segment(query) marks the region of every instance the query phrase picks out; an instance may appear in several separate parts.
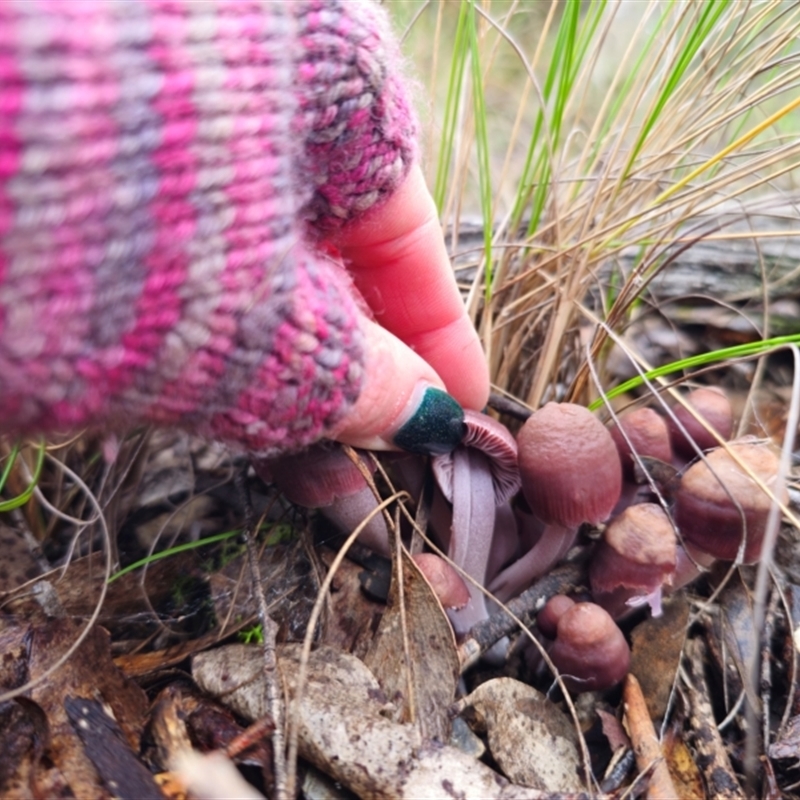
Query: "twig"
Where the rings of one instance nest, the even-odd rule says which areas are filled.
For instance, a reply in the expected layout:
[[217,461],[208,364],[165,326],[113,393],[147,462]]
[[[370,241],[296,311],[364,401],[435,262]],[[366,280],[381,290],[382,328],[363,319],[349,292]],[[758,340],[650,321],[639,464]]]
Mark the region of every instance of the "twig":
[[780,590],[777,586],[770,597],[761,638],[760,692],[761,698],[761,706],[764,711],[762,718],[762,732],[763,750],[767,750],[770,743],[770,715],[767,710],[771,708],[772,696],[772,673],[771,668],[773,660],[771,650],[775,628],[777,611],[780,594]]
[[673,782],[659,741],[638,681],[633,674],[628,674],[623,685],[624,711],[629,735],[634,749],[638,769],[642,772],[651,771],[646,793],[647,800],[674,800],[678,795]]
[[525,405],[497,392],[491,392],[489,397],[488,406],[497,412],[505,414],[523,422],[527,420],[533,412]]
[[[516,598],[506,604],[507,609],[515,616],[528,624],[552,595],[570,593],[579,587],[585,578],[585,569],[582,564],[568,563],[553,570]],[[469,635],[459,647],[458,652],[463,670],[472,664],[498,641],[518,628],[517,622],[503,609],[473,627]]]
[[698,755],[697,762],[704,776],[708,796],[722,800],[745,800],[745,795],[735,774],[715,721],[704,672],[704,647],[700,638],[687,641],[688,671],[683,681],[689,700],[689,731]]
[[235,483],[244,511],[244,538],[254,594],[258,605],[258,613],[263,632],[263,673],[265,682],[268,713],[274,725],[272,740],[274,760],[274,800],[290,800],[287,791],[287,768],[284,738],[284,719],[282,698],[277,670],[276,639],[278,627],[269,615],[263,590],[257,550],[255,545],[254,534],[258,527],[254,523],[253,509],[246,478],[247,466],[236,472]]
[[615,760],[603,779],[600,785],[600,791],[605,795],[617,793],[626,779],[635,762],[635,752],[627,747],[618,759],[615,754]]

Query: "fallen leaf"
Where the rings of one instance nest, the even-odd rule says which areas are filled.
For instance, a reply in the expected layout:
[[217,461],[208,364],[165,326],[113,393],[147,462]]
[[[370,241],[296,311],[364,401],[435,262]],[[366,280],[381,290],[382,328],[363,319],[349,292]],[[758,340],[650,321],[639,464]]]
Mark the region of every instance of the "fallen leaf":
[[448,710],[454,699],[460,670],[453,630],[441,605],[430,586],[408,554],[402,550],[402,598],[395,570],[386,609],[371,647],[364,660],[366,665],[377,678],[385,694],[399,709],[397,721],[411,722],[417,726],[423,738],[448,742],[451,726]]
[[163,796],[150,772],[133,751],[113,717],[104,709],[103,704],[87,698],[64,697],[64,707],[75,732],[83,743],[85,753],[93,763],[104,783],[116,798],[123,800],[163,800]]
[[[72,646],[83,629],[81,625],[65,618],[55,618],[44,624],[25,627],[15,631],[11,625],[3,633],[2,640],[10,646],[6,652],[0,652],[0,663],[4,662],[5,676],[16,675],[20,683],[3,688],[15,688],[28,680],[36,680],[48,673],[28,694],[45,715],[49,730],[49,738],[42,764],[46,764],[34,778],[38,786],[66,785],[76,797],[110,797],[92,763],[85,753],[83,744],[71,726],[64,705],[64,699],[69,696],[102,699],[111,709],[130,747],[138,752],[140,735],[147,708],[147,701],[143,691],[116,669],[111,659],[108,633],[98,626],[94,627],[65,663],[50,671]],[[8,664],[9,657],[20,661],[13,667]]]
[[[368,651],[382,615],[386,608],[385,603],[375,601],[362,590],[362,583],[360,577],[363,567],[344,558],[333,577],[329,600],[330,613],[326,613],[321,638],[321,643],[352,654],[361,659]],[[336,554],[332,549],[321,548],[319,554],[322,561],[329,568]]]
[[[4,798],[21,798],[30,796],[30,788],[36,784],[36,775],[40,770],[39,763],[49,741],[49,730],[45,714],[37,704],[25,698],[20,697],[0,705],[0,792]],[[52,790],[56,788],[51,784],[48,788]],[[39,786],[40,791],[45,787]]]
[[712,617],[713,630],[709,634],[710,653],[717,661],[717,665],[727,684],[728,695],[732,704],[743,690],[752,707],[760,714],[761,699],[754,687],[758,685],[758,674],[753,675],[752,671],[760,662],[760,634],[755,630],[753,600],[751,593],[738,569],[729,579],[717,600],[719,614]]
[[690,608],[684,593],[677,593],[664,602],[662,616],[650,617],[635,627],[631,635],[632,642],[630,672],[637,677],[646,701],[649,716],[653,719],[662,719],[665,715],[680,661],[686,634]]
[[596,712],[601,722],[602,730],[608,742],[610,748],[613,753],[622,748],[629,748],[631,745],[630,740],[621,723],[616,716],[608,712],[598,708]]
[[768,754],[771,759],[789,759],[800,761],[800,716],[796,716],[789,719],[788,723],[781,732],[779,737],[768,747]]
[[695,762],[691,752],[685,742],[685,737],[683,733],[683,721],[672,721],[662,740],[662,748],[672,780],[680,800],[692,800],[705,797],[705,790],[699,768]]

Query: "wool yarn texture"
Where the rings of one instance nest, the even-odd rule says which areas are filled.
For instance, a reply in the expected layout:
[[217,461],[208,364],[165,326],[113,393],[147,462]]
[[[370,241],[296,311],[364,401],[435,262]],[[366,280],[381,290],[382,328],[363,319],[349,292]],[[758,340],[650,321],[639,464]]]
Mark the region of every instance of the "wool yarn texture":
[[6,0],[0,4],[0,430],[20,433],[149,422],[180,426],[262,456],[299,448],[324,436],[356,400],[363,378],[363,340],[356,321],[356,304],[342,269],[321,247],[323,237],[381,203],[401,183],[415,157],[416,125],[397,66],[398,54],[382,9],[365,0],[297,0],[293,2],[116,0],[110,3],[75,0]]

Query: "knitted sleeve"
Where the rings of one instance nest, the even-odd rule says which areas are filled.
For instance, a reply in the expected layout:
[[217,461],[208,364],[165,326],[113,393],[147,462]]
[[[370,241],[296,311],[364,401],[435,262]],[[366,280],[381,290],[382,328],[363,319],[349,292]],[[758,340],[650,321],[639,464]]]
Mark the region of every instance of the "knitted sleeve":
[[416,133],[415,122],[397,68],[400,58],[381,9],[371,3],[354,0],[307,0],[299,5],[298,14],[301,61],[298,73],[300,89],[300,121],[305,132],[305,163],[314,192],[305,209],[309,221],[321,232],[342,227],[350,220],[381,202],[401,181],[415,157]]
[[123,426],[140,421],[179,425],[257,453],[268,454],[300,447],[323,436],[356,399],[362,380],[362,342],[349,285],[339,267],[316,248],[317,231],[344,223],[394,190],[413,155],[413,126],[400,85],[390,74],[381,12],[363,2],[289,2],[133,0],[99,3],[76,0],[13,0],[0,3],[0,430],[19,433],[94,425]]

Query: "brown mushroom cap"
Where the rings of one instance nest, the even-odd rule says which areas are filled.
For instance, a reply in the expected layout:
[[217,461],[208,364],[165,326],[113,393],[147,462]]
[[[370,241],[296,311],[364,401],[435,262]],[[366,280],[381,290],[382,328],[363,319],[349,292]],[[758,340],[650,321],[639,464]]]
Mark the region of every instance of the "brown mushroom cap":
[[629,507],[611,521],[604,532],[602,539],[595,550],[589,573],[592,591],[600,593],[613,591],[623,587],[641,593],[649,593],[658,589],[675,570],[677,543],[675,532],[667,515],[659,505],[651,503],[641,503]]
[[734,561],[745,532],[740,511],[736,503],[741,507],[746,525],[746,541],[743,558],[744,563],[751,563],[759,558],[768,515],[773,501],[733,459],[731,452],[743,463],[769,488],[776,492],[779,499],[785,502],[787,497],[786,490],[775,485],[780,461],[768,443],[741,440],[707,453],[705,461],[699,461],[692,465],[683,476],[675,496],[675,521],[683,538],[700,550],[719,559]]
[[533,512],[544,522],[575,529],[584,522],[596,524],[608,518],[620,497],[622,482],[622,470],[618,452],[610,433],[590,411],[580,405],[551,402],[539,409],[526,422],[518,434],[519,462],[523,493]]
[[[722,390],[714,388],[700,388],[689,393],[685,400],[725,441],[732,435],[734,420],[730,401]],[[689,436],[688,439],[678,427],[674,419],[670,418],[668,422],[673,448],[680,455],[686,458],[694,458],[697,454],[694,446],[704,451],[718,446],[718,442],[695,418],[688,409],[678,403],[672,409],[674,416],[683,426]]]
[[445,609],[457,609],[462,608],[469,602],[470,594],[465,582],[458,573],[449,563],[439,556],[433,553],[420,553],[412,556],[415,563],[430,585],[433,591]]
[[340,447],[326,443],[313,446],[306,451],[269,460],[254,461],[254,471],[268,481],[274,481],[289,501],[306,508],[321,508],[331,505],[336,499],[349,496],[365,488],[367,484],[362,474]]
[[663,417],[650,408],[639,408],[620,416],[618,424],[609,429],[619,453],[624,475],[628,478],[633,478],[635,461],[631,451],[639,455],[657,459],[670,464],[672,457],[672,450],[668,425]]
[[550,658],[561,674],[567,687],[574,692],[601,690],[609,688],[622,680],[628,671],[630,662],[630,650],[623,634],[609,614],[595,603],[577,603],[563,611],[558,620],[555,640],[549,650]]
[[536,619],[538,627],[542,635],[550,639],[555,639],[556,635],[558,622],[562,615],[570,608],[575,605],[575,601],[571,598],[565,595],[553,595],[547,602],[543,608],[537,615]]

